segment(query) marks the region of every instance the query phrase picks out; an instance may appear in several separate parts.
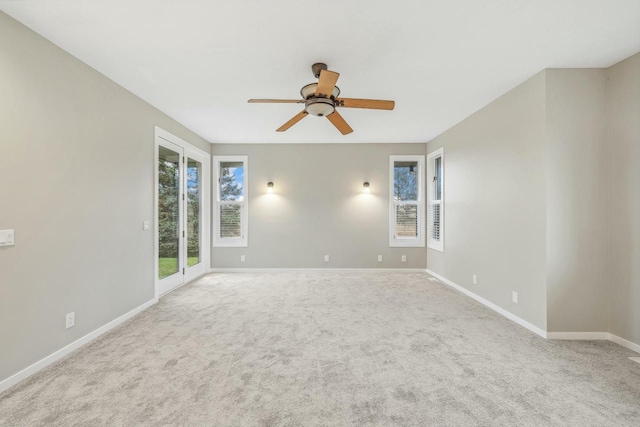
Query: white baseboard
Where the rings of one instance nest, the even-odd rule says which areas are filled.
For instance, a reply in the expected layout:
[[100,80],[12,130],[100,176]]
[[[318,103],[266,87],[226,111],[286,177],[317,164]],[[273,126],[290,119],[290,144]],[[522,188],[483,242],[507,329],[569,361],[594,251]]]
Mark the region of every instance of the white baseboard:
[[606,332],[547,332],[547,338],[557,340],[609,340],[610,334]]
[[154,298],[95,330],[71,343],[57,351],[26,368],[6,379],[0,382],[0,394],[14,385],[36,373],[51,364],[59,360],[105,333],[158,302],[158,298]]
[[281,272],[396,272],[423,273],[427,270],[423,268],[212,268],[208,271],[211,273],[258,273]]
[[479,296],[465,288],[451,281],[428,269],[427,268],[426,272],[449,286],[468,296],[493,310],[507,318],[530,330],[543,338],[547,338],[547,332],[508,311],[485,299]]
[[607,340],[615,343],[638,353],[640,353],[640,345],[608,332],[547,332],[547,339],[566,340]]
[[640,353],[640,345],[613,334],[609,333],[609,338],[607,339],[617,344],[627,348],[638,353]]
[[477,295],[465,288],[451,281],[428,269],[425,271],[445,284],[461,292],[526,328],[546,339],[565,340],[608,340],[620,345],[633,351],[640,353],[640,345],[620,337],[608,332],[547,332],[524,320],[502,308]]

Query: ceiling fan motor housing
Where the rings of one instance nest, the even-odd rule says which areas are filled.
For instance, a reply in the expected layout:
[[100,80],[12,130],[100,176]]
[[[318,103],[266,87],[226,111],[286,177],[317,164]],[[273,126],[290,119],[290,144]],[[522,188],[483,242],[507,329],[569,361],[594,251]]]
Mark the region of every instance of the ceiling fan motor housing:
[[[310,98],[315,96],[316,90],[318,83],[310,83],[302,88],[300,91],[302,98],[306,100]],[[336,85],[332,91],[331,98],[336,98],[340,95],[340,90]]]

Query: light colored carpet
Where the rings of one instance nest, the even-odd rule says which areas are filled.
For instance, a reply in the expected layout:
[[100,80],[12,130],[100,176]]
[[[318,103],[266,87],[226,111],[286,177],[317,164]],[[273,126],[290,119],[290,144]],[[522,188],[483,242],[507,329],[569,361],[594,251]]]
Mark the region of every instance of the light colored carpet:
[[546,341],[442,284],[429,281],[424,273],[346,273],[212,274],[163,298],[161,302],[105,336],[0,395],[0,426],[188,425],[193,426],[304,426],[555,425],[570,426],[640,425],[640,365],[627,358],[638,354],[609,342]]

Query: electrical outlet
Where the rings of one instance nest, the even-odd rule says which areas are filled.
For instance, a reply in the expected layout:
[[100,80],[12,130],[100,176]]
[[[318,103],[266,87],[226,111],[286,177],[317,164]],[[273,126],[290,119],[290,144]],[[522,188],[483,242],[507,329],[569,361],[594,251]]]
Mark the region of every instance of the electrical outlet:
[[66,315],[66,329],[68,329],[74,326],[75,324],[75,312],[71,312]]
[[329,255],[325,255],[324,258],[324,262],[329,262],[330,260],[330,259]]
[[240,260],[241,262],[245,262],[246,258],[245,259],[245,255],[241,255]]
[[475,286],[477,283],[477,275],[474,274],[472,277],[472,282]]
[[406,255],[402,255],[401,260],[404,264],[405,263],[407,259]]
[[512,293],[512,302],[516,304],[518,304],[518,293],[514,291]]
[[383,257],[382,255],[378,255],[378,262],[383,262]]

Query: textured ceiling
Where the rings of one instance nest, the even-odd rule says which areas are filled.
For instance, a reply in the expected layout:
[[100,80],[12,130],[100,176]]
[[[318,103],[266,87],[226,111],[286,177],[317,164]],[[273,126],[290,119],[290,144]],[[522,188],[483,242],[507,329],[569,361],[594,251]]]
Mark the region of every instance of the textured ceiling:
[[[308,1],[294,0],[169,1],[165,0],[95,1],[0,1],[1,9],[211,142],[427,142],[545,67],[606,67],[640,51],[640,0],[423,0],[419,1],[341,0]],[[301,87],[315,80],[310,71],[311,63],[322,61],[341,74],[338,84],[344,97],[390,99],[397,101],[395,111],[339,110],[355,131],[344,137],[324,118],[308,117],[283,134],[274,131],[303,108],[297,104],[266,105],[245,103],[250,98],[297,98]]]

